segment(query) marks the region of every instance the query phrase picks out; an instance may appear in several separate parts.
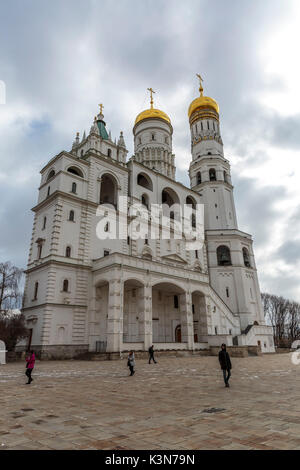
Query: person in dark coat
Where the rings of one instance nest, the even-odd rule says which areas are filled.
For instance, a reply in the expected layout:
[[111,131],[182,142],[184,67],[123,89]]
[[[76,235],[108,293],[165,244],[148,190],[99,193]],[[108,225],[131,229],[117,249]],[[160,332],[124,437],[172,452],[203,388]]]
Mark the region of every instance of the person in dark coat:
[[135,364],[135,359],[134,352],[132,351],[130,351],[127,360],[127,366],[129,367],[130,371],[130,376],[133,376],[135,372],[134,368]]
[[154,346],[152,346],[154,345],[150,346],[148,350],[149,354],[149,365],[151,361],[151,358],[155,364],[157,362],[154,357]]
[[35,363],[35,355],[34,351],[31,350],[26,358],[26,370],[25,374],[28,378],[28,382],[25,384],[30,384],[33,380],[32,376],[31,378],[32,371],[34,367]]
[[221,346],[221,349],[219,353],[219,360],[221,368],[223,372],[224,381],[225,383],[225,387],[229,387],[229,379],[231,375],[231,369],[232,367],[229,355],[227,351],[226,350],[226,344],[223,343]]

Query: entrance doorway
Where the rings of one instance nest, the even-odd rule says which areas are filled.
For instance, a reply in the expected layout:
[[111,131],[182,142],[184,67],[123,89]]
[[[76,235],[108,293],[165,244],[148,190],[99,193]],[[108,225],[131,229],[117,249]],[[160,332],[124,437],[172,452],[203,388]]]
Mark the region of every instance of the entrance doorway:
[[181,343],[181,325],[178,325],[175,330],[175,342]]

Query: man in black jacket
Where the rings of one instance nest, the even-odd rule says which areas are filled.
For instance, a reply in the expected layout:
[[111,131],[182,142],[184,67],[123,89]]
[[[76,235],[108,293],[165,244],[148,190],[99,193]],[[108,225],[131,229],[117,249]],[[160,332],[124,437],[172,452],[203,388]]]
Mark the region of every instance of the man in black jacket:
[[151,359],[155,362],[153,363],[156,363],[156,361],[154,357],[154,349],[153,345],[151,346],[150,346],[148,350],[149,354],[149,363],[150,365]]
[[219,353],[219,360],[221,368],[223,372],[225,387],[229,387],[229,379],[231,375],[231,369],[232,367],[229,355],[227,351],[226,350],[226,344],[223,343],[221,346],[221,350]]

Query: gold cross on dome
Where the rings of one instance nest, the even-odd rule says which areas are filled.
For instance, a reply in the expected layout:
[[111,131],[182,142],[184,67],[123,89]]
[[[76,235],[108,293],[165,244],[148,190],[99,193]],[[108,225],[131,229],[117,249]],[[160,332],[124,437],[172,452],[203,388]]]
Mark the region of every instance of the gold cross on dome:
[[150,91],[150,100],[151,108],[153,108],[153,96],[152,94],[156,92],[151,88],[148,88],[146,89]]
[[203,88],[202,83],[204,81],[200,74],[196,74],[196,75],[198,78],[200,83],[200,87],[199,90],[202,97],[203,92]]
[[103,110],[104,106],[103,104],[99,104],[100,110],[100,114],[103,114]]

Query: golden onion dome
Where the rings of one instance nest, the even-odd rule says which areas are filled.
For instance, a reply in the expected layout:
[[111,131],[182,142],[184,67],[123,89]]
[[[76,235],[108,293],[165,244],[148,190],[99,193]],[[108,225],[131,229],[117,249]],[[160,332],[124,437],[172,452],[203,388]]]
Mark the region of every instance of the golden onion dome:
[[153,93],[155,93],[155,91],[151,88],[147,88],[150,92],[150,109],[145,110],[138,114],[135,121],[135,125],[139,122],[146,119],[155,118],[162,119],[166,121],[171,125],[171,121],[168,115],[164,112],[158,109],[153,108]]
[[169,123],[171,123],[171,121],[168,115],[164,112],[158,109],[152,108],[145,110],[138,114],[135,121],[135,125],[139,122],[146,119],[153,118],[159,118],[164,120],[168,122]]
[[215,112],[219,114],[219,108],[218,104],[213,98],[205,96],[203,96],[203,90],[202,83],[203,79],[197,73],[197,75],[200,80],[200,87],[199,89],[200,93],[200,97],[194,99],[190,105],[188,110],[188,114],[189,118],[190,118],[194,111],[199,110],[197,109],[209,108],[213,109]]

